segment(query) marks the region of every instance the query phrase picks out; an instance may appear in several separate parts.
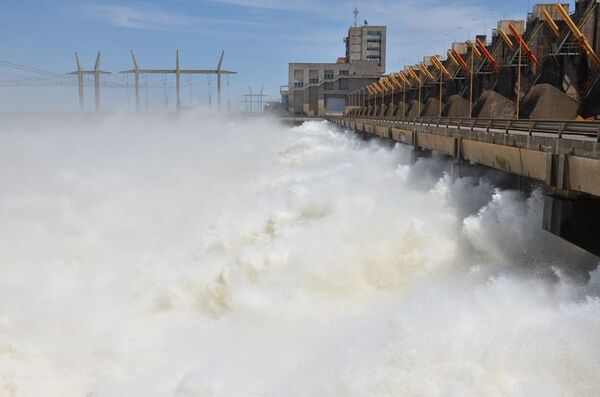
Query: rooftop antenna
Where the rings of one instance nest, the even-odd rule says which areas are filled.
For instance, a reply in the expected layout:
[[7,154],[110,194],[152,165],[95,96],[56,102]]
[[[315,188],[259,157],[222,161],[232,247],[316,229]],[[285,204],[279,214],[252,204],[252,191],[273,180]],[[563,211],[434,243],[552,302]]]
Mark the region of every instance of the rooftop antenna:
[[357,27],[358,25],[358,19],[359,11],[357,7],[355,7],[354,11],[353,9],[354,21],[354,27]]

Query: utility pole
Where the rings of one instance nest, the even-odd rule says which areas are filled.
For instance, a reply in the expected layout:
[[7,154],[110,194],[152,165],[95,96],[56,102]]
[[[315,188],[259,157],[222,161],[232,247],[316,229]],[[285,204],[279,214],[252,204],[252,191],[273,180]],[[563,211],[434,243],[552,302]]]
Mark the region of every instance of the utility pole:
[[133,50],[131,50],[132,59],[134,67],[135,79],[135,96],[136,112],[140,113],[140,71],[139,66],[135,57]]
[[179,112],[181,107],[180,88],[180,74],[181,76],[180,63],[179,50],[177,50],[176,53],[176,68],[175,72],[176,78],[176,106],[177,112]]
[[376,92],[373,96],[372,94],[373,100],[373,115],[376,115],[377,105],[377,100],[378,96]]
[[521,81],[521,65],[522,47],[521,43],[519,40],[518,61],[518,68],[517,87],[517,91],[516,96],[517,94],[516,103],[516,108],[515,113],[516,119],[519,119],[520,115],[520,111]]
[[440,70],[440,74],[439,97],[439,108],[438,117],[441,118],[442,116],[442,99],[443,81],[443,74],[442,70]]
[[[255,94],[252,90],[251,86],[248,86],[249,94],[242,95],[245,104],[248,105],[248,99],[249,97],[250,113],[255,113],[255,102],[256,104],[256,112],[264,112],[263,105],[263,99],[270,96],[263,94],[264,88],[262,86],[259,94]],[[256,97],[256,102],[254,101]]]
[[360,89],[359,88],[358,96],[359,100],[359,104],[361,108],[359,111],[361,114],[363,110],[363,107],[365,107],[365,104],[364,87]]
[[222,51],[217,67],[217,91],[218,109],[219,114],[221,111],[221,69],[224,55],[224,51]]
[[223,52],[222,52],[218,67],[218,69],[200,70],[193,69],[191,70],[181,69],[179,50],[176,50],[176,62],[175,69],[140,69],[132,50],[132,55],[134,63],[134,69],[119,72],[119,73],[136,74],[136,92],[139,92],[139,79],[137,79],[138,75],[156,74],[160,74],[164,75],[169,74],[175,74],[176,78],[176,101],[177,111],[179,112],[181,108],[181,76],[184,75],[203,74],[208,75],[217,75],[219,79],[218,80],[220,83],[220,75],[230,75],[237,74],[237,72],[222,69]]
[[77,66],[77,71],[68,73],[68,75],[78,75],[78,84],[79,104],[80,110],[84,111],[84,75],[94,75],[95,101],[95,109],[97,112],[100,111],[101,104],[100,85],[100,79],[101,75],[107,75],[111,72],[102,71],[100,66],[101,60],[101,55],[100,51],[98,51],[95,64],[93,70],[85,70],[82,68],[78,53],[76,51],[75,55]]
[[253,100],[253,95],[251,87],[249,85],[250,99],[250,113],[254,113]]
[[403,96],[402,117],[405,117],[406,113],[406,84],[403,89]]
[[473,94],[474,74],[474,53],[472,48],[471,51],[471,55],[470,86],[469,107],[469,118],[472,118],[473,102]]
[[260,91],[259,98],[259,113],[262,113],[263,111],[263,96],[264,86],[262,86]]
[[77,66],[78,86],[79,105],[80,111],[84,111],[84,76],[83,69],[81,65],[78,53],[76,52],[75,54]]
[[100,103],[101,98],[100,97],[100,77],[101,71],[100,69],[101,53],[98,51],[96,60],[94,68],[94,74],[95,96],[95,109],[97,113],[98,111],[99,113],[101,104]]
[[421,71],[421,77],[418,82],[419,82],[418,102],[418,113],[417,117],[420,117],[421,115],[421,101],[422,93],[421,95],[422,87],[422,83],[423,75]]
[[[391,96],[390,105],[389,109],[392,109],[392,114],[391,114],[393,117],[394,98],[394,94],[395,88],[392,88],[391,92]],[[390,112],[388,111],[387,113],[389,114]]]

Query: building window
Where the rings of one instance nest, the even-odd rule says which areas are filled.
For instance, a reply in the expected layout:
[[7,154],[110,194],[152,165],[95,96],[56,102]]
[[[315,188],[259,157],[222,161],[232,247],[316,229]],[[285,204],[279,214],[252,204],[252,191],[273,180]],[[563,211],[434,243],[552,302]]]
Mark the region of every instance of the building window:
[[334,71],[332,70],[325,70],[324,73],[324,79],[327,80],[333,80],[334,78]]
[[303,87],[303,83],[301,82],[295,82],[294,87],[297,88],[301,88]]
[[339,73],[340,76],[349,76],[349,70],[340,70]]
[[368,30],[367,35],[374,36],[380,36],[381,34],[381,32],[377,31],[369,31]]
[[309,84],[317,84],[319,83],[319,79],[317,78],[310,78],[309,80]]

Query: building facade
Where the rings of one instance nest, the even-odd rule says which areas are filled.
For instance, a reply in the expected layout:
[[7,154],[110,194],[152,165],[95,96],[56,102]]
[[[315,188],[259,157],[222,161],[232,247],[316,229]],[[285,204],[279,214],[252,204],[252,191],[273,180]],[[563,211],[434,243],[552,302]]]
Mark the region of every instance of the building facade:
[[288,107],[290,113],[311,116],[322,116],[326,114],[343,113],[347,104],[347,97],[348,93],[365,86],[379,79],[381,72],[376,62],[368,61],[357,61],[349,64],[329,63],[289,63],[289,80]]
[[348,34],[344,41],[346,45],[346,62],[351,63],[357,61],[376,61],[382,73],[385,73],[386,55],[386,26],[374,26],[366,25],[358,27],[350,27]]
[[343,113],[347,105],[348,94],[377,80],[385,71],[386,47],[386,26],[372,26],[366,25],[359,27],[351,27],[345,40],[346,46],[346,57],[338,58],[336,63],[289,63],[289,70],[288,89],[285,93],[289,113],[308,116],[320,116]]

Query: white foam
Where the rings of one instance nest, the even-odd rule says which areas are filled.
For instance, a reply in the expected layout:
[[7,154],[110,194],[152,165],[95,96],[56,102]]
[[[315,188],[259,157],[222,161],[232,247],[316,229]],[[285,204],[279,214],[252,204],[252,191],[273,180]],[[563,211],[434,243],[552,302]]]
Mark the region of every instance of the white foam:
[[408,149],[364,141],[321,121],[290,128],[259,120],[221,121],[204,117],[136,119],[120,115],[103,121],[75,123],[64,120],[26,120],[0,133],[0,396],[327,396],[400,395],[431,396],[594,396],[600,394],[600,304],[597,271],[587,285],[572,279],[573,270],[596,260],[541,230],[541,198],[538,192],[529,199],[518,193],[495,191],[489,183],[468,179],[453,180],[443,173],[444,163],[429,159],[410,166]]

